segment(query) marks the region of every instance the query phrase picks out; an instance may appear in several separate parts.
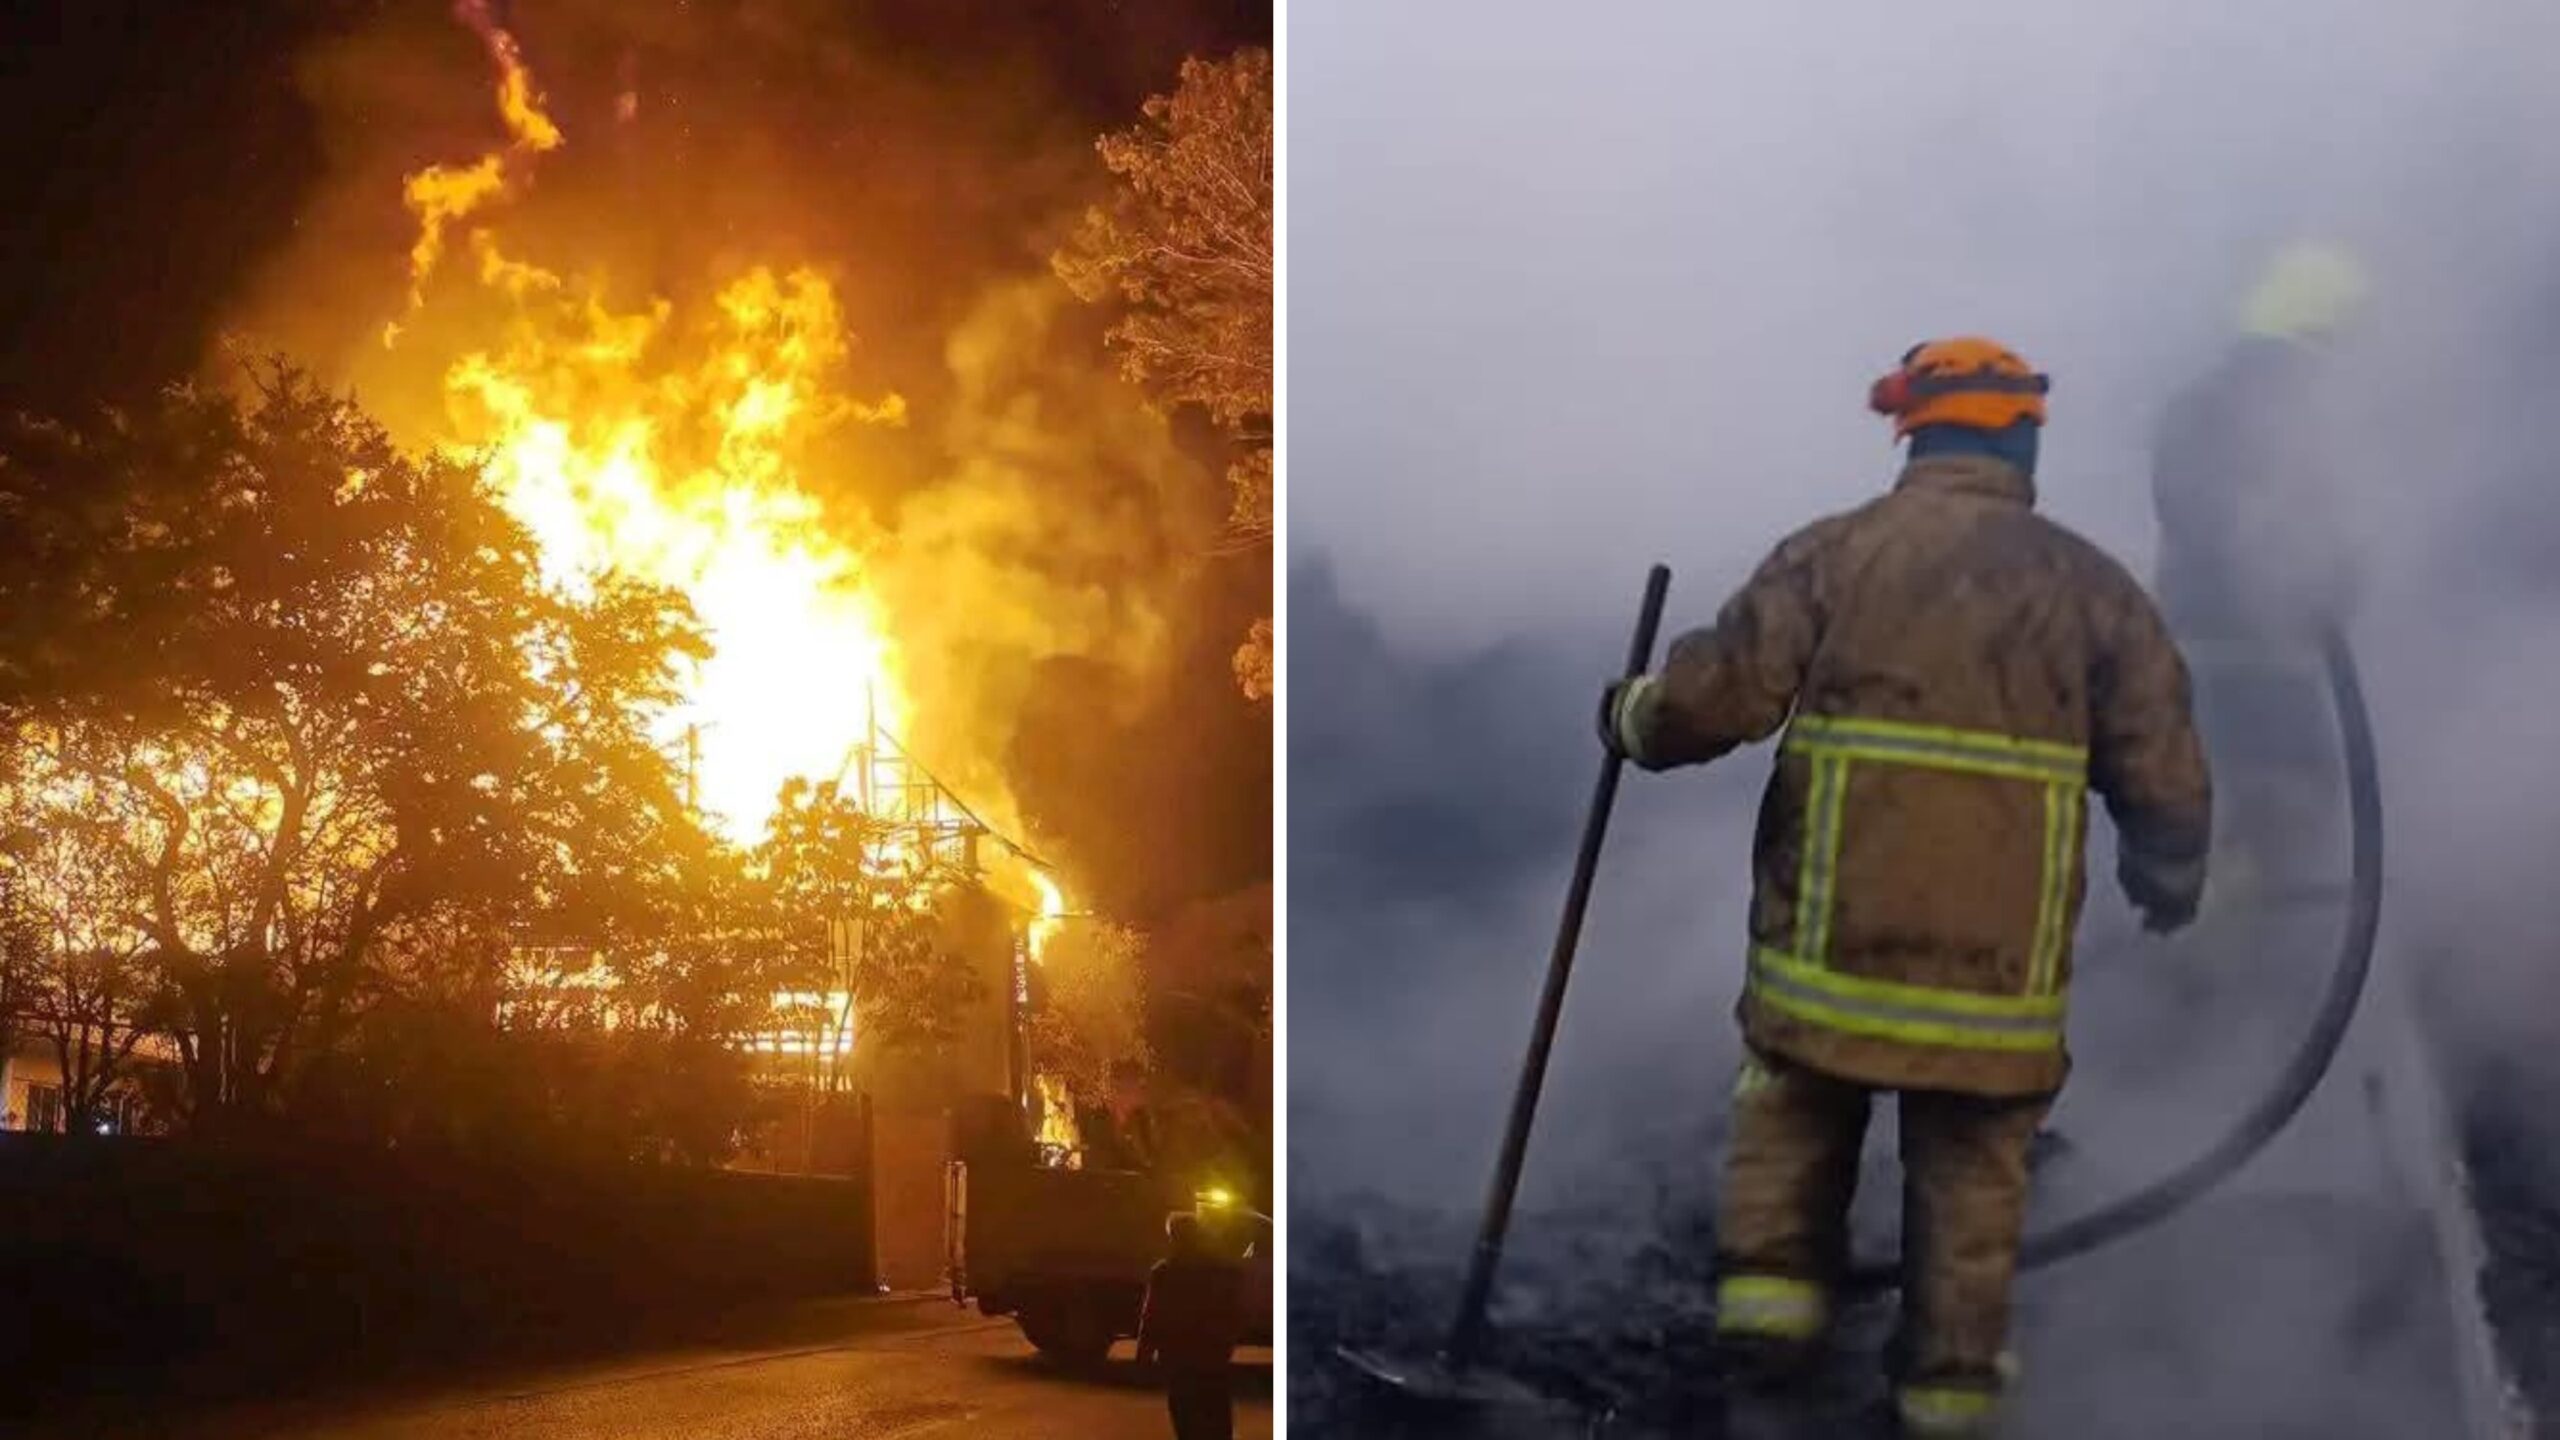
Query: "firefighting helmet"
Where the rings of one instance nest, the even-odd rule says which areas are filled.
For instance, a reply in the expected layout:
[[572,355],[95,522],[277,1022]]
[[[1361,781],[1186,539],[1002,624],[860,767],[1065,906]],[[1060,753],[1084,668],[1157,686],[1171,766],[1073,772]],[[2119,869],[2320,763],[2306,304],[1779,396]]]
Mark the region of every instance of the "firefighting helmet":
[[1868,404],[1876,413],[1893,418],[1897,439],[1925,426],[1946,424],[2000,431],[2022,420],[2043,424],[2050,381],[2005,346],[1977,336],[1925,342],[1906,351],[1898,367],[1872,385]]
[[2260,338],[2315,343],[2328,339],[2349,324],[2367,300],[2372,286],[2364,268],[2350,252],[2328,244],[2300,243],[2286,248],[2271,262],[2243,303],[2241,321],[2243,333]]

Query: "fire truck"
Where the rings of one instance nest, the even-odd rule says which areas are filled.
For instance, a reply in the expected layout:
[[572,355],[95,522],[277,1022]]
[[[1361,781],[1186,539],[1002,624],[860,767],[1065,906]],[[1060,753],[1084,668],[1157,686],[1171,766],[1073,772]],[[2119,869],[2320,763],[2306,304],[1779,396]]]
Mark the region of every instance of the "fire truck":
[[1056,1363],[1078,1369],[1100,1366],[1114,1343],[1137,1335],[1149,1270],[1164,1254],[1166,1221],[1172,1213],[1193,1213],[1212,1247],[1241,1266],[1245,1277],[1244,1345],[1269,1346],[1273,1336],[1272,1220],[1222,1188],[1150,1172],[1069,1167],[1034,1144],[1018,1110],[999,1096],[954,1111],[953,1159],[948,1164],[946,1250],[950,1293],[956,1305],[973,1303],[984,1315],[1013,1317],[1031,1346]]

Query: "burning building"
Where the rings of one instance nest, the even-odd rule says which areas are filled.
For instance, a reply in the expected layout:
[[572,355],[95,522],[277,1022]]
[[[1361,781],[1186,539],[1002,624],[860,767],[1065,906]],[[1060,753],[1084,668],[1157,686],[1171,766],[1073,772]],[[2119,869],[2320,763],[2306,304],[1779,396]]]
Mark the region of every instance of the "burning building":
[[[1162,664],[1161,585],[1096,583],[1131,543],[1125,520],[1059,526],[1040,495],[992,460],[970,462],[979,480],[899,502],[895,522],[851,475],[916,420],[902,393],[857,382],[839,272],[810,261],[807,244],[754,245],[755,216],[666,213],[651,203],[650,147],[680,151],[693,133],[679,89],[652,87],[642,49],[625,49],[613,68],[611,106],[560,109],[505,13],[481,0],[458,0],[439,35],[473,40],[486,67],[477,143],[405,162],[399,179],[350,203],[400,206],[408,234],[351,283],[346,255],[287,257],[252,330],[325,355],[405,443],[471,455],[533,543],[546,581],[581,598],[632,580],[681,595],[705,642],[656,725],[689,807],[721,842],[755,852],[788,784],[823,793],[865,816],[859,869],[898,904],[927,908],[982,994],[927,1077],[868,1067],[857,977],[877,929],[856,906],[828,923],[826,976],[774,993],[767,1013],[736,1036],[769,1086],[805,1095],[797,1112],[750,1146],[750,1164],[831,1169],[824,1109],[858,1090],[921,1117],[966,1092],[1010,1095],[1063,1164],[1079,1145],[1065,1084],[1033,1071],[1023,1034],[1031,968],[1073,908],[1054,868],[1028,846],[997,718],[1019,697],[1003,683],[953,678],[964,649],[1089,656],[1134,675]],[[591,982],[601,969],[574,937],[550,937],[519,955],[518,981],[556,998]],[[963,385],[1000,366],[1006,314],[1044,307],[1017,290],[992,303],[998,319],[952,338],[946,360]],[[417,77],[384,40],[365,39],[315,64],[321,89]],[[1037,416],[1007,412],[975,448],[994,455],[1036,443]],[[312,289],[372,296],[375,318],[309,312]],[[1081,572],[1053,585],[1011,550],[1039,543]],[[584,156],[557,207],[536,206],[554,170]],[[1172,441],[1159,433],[1142,468],[1174,466]]]

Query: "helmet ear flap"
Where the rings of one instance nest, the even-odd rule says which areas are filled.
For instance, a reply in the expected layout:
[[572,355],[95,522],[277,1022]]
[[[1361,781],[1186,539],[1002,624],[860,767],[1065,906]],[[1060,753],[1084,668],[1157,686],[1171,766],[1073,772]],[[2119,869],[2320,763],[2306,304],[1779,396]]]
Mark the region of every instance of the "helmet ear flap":
[[1911,401],[1909,377],[1907,371],[1897,370],[1875,380],[1871,387],[1868,402],[1871,411],[1881,416],[1899,416],[1909,408]]

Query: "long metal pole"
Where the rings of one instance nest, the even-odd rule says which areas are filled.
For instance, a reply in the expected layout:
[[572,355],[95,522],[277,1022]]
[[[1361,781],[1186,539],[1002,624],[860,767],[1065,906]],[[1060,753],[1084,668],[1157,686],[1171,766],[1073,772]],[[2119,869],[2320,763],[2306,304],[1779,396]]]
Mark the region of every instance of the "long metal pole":
[[[1612,749],[1605,754],[1590,803],[1524,1066],[1519,1080],[1478,1237],[1443,1361],[1453,1371],[1463,1371],[1472,1362],[1525,1158],[1526,1148],[1623,763]],[[1655,564],[1648,576],[1623,675],[1631,680],[1649,669],[1671,576],[1668,567]]]

